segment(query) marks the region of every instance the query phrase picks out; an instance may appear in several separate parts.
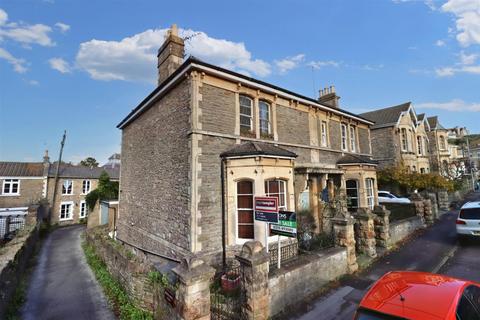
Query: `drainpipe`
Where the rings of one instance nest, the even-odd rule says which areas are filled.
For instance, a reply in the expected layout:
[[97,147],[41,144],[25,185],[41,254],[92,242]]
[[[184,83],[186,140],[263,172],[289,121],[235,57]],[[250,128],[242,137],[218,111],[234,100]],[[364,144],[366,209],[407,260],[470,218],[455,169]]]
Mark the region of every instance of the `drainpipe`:
[[221,157],[221,195],[222,217],[222,259],[223,267],[225,270],[226,266],[226,236],[225,223],[226,221],[225,216],[226,212],[225,207],[225,158]]

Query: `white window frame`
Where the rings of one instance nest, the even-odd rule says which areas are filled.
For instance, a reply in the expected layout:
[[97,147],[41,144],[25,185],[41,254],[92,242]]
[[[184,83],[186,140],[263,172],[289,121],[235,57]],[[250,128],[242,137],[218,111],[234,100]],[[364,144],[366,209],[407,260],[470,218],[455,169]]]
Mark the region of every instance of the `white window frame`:
[[446,143],[445,136],[441,135],[440,136],[440,149],[443,150],[447,150],[446,145]]
[[[59,221],[64,221],[73,220],[73,216],[74,202],[72,201],[65,201],[60,203],[59,214]],[[68,217],[62,218],[62,206],[66,205],[65,206],[69,205],[70,206],[69,208]]]
[[341,148],[343,151],[347,151],[348,150],[347,137],[347,125],[342,123],[341,126]]
[[328,146],[327,133],[327,122],[325,121],[321,121],[321,145],[322,147],[326,147]]
[[85,200],[81,200],[83,201],[80,201],[79,218],[86,218],[88,215],[88,208]]
[[[261,100],[259,102],[259,118],[260,132],[261,136],[262,134],[267,135],[271,134],[271,105],[267,101]],[[266,106],[267,108],[267,119],[263,119],[262,116],[262,106]],[[264,130],[261,129],[263,128],[262,121],[266,121],[267,123],[267,129],[266,133]]]
[[[2,189],[2,196],[19,196],[20,194],[20,179],[14,179],[8,178],[10,179],[5,179],[3,180]],[[14,183],[15,184],[17,185],[17,192],[12,192]],[[8,186],[8,192],[5,192],[5,188],[7,184]]]
[[[88,194],[91,190],[91,180],[86,179],[82,181],[82,194],[84,195]],[[88,185],[88,188],[85,188],[86,185]],[[85,190],[86,189],[88,190]]]
[[[62,187],[62,195],[73,195],[73,182],[74,184],[73,180],[69,179],[65,179],[67,180],[63,180]],[[65,186],[67,182],[70,182],[71,184],[71,191],[72,192],[68,193],[68,187],[65,187]],[[65,194],[64,191],[64,186],[65,188]]]
[[373,209],[375,204],[374,191],[374,179],[372,178],[366,178],[365,181],[365,189],[367,201],[367,204],[368,208]]
[[349,126],[350,145],[351,152],[356,152],[356,127],[354,126]]
[[[253,117],[254,101],[253,99],[246,95],[239,95],[239,113],[240,129],[244,128],[248,128],[247,127],[246,125],[242,125],[242,117],[247,117],[249,120],[249,124],[248,131],[253,131]],[[241,100],[242,102],[242,98],[248,99],[250,102],[250,106],[242,105]],[[249,107],[250,109],[250,114],[248,114],[242,113],[242,106],[245,107]]]
[[[288,206],[287,199],[287,182],[286,180],[278,179],[269,179],[264,181],[264,183],[266,182],[267,187],[265,190],[265,194],[267,197],[278,196],[279,201],[278,206],[279,210],[283,210],[286,211]],[[269,191],[270,185],[269,187],[269,182],[273,182],[271,181],[278,182],[278,190],[280,190],[276,193],[272,193]],[[283,197],[281,191],[280,184],[283,184],[283,188],[284,192],[283,193]],[[280,197],[281,198],[282,198],[284,205],[281,205]]]

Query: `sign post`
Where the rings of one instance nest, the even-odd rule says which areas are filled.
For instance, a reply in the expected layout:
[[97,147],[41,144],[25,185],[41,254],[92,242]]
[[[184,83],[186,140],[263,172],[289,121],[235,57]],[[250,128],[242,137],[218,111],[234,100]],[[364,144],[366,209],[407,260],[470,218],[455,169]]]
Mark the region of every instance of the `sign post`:
[[268,241],[269,223],[278,223],[278,199],[275,197],[254,197],[255,220],[258,221],[265,222],[265,241],[266,251],[269,251],[268,245]]
[[276,234],[278,237],[278,246],[277,244],[278,251],[277,266],[279,270],[281,266],[281,249],[280,236],[295,237],[297,236],[297,228],[296,213],[288,211],[280,211],[278,214],[278,224],[271,224],[270,226],[272,234]]

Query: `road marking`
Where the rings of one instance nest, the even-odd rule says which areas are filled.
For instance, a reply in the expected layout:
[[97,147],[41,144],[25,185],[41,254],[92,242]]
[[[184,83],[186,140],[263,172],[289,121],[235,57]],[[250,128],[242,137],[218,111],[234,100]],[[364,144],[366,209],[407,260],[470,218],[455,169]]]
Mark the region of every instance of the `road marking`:
[[456,246],[455,244],[447,253],[432,271],[432,273],[437,273],[446,263],[449,259],[453,257],[458,248],[457,244]]

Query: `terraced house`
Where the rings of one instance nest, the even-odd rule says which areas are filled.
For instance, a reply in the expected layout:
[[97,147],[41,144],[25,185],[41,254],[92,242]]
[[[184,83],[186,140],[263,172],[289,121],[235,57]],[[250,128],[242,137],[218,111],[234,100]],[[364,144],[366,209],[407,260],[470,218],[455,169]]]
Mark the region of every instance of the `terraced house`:
[[253,196],[273,196],[278,198],[280,208],[284,210],[309,209],[316,222],[318,231],[330,232],[331,226],[322,213],[322,202],[332,201],[341,194],[348,193],[350,208],[371,207],[376,203],[376,163],[371,160],[370,129],[374,122],[339,108],[339,99],[333,87],[322,90],[319,99],[312,99],[273,85],[190,57],[184,61],[184,41],[178,36],[176,27],[172,27],[158,53],[158,87],[135,108],[118,126],[122,131],[122,160],[119,203],[118,239],[136,248],[172,259],[178,259],[193,252],[217,260],[224,247],[230,254],[248,240],[275,241],[276,236],[270,236],[263,223],[254,221]]
[[55,182],[57,163],[51,163],[47,151],[42,162],[0,162],[0,184],[2,188],[0,195],[0,207],[1,211],[21,212],[25,211],[29,205],[37,203],[43,199],[48,202],[51,207],[51,223],[68,224],[77,223],[88,216],[88,209],[85,200],[86,195],[97,187],[99,178],[102,172],[106,171],[112,180],[118,180],[119,172],[119,166],[108,166],[101,168],[92,168],[78,165],[66,164],[61,164],[59,168],[56,194],[54,203]]
[[430,130],[429,124],[424,114],[417,115],[411,102],[408,102],[403,104],[391,107],[375,110],[360,115],[376,123],[371,129],[371,135],[374,159],[378,161],[381,168],[392,166],[404,165],[409,171],[415,172],[427,173],[431,171],[429,157],[429,142],[428,133]]

